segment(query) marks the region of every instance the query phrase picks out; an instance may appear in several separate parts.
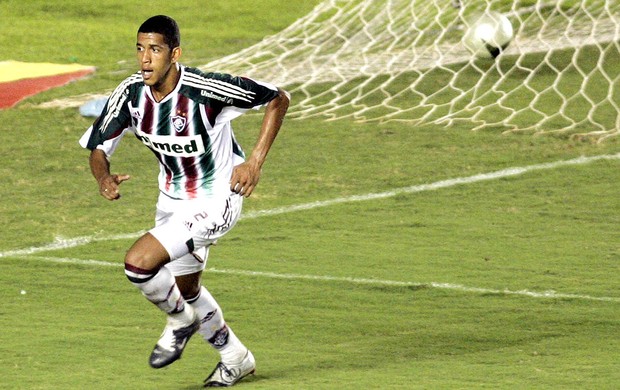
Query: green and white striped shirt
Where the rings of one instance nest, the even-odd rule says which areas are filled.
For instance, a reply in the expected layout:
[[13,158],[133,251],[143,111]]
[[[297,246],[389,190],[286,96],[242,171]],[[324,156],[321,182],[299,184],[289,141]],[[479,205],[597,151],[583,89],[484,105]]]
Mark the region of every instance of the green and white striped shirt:
[[154,99],[149,88],[145,85],[139,72],[125,79],[111,94],[101,114],[80,140],[82,146],[91,150],[101,149],[110,157],[126,132],[131,132],[154,153],[160,163],[159,190],[173,199],[191,199],[217,196],[229,192],[229,182],[234,166],[244,161],[244,154],[233,133],[231,121],[251,108],[258,108],[277,97],[277,88],[271,84],[220,73],[208,73],[180,65],[180,79],[174,90],[159,102]]

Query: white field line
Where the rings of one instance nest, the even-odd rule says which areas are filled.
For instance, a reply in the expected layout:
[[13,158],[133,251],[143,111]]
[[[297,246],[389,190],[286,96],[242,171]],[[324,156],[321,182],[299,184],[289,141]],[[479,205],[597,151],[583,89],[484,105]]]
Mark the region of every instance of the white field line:
[[[595,296],[576,294],[565,294],[552,291],[539,292],[524,290],[492,289],[466,286],[457,284],[430,282],[426,283],[363,278],[326,276],[268,272],[207,268],[205,272],[242,276],[290,280],[304,280],[320,282],[331,282],[378,286],[401,287],[427,288],[449,290],[466,293],[523,296],[533,298],[586,300],[593,301],[620,302],[620,298]],[[16,256],[28,260],[90,266],[122,268],[123,264],[119,263],[96,260],[41,256]]]
[[[410,194],[452,187],[458,185],[468,184],[520,175],[537,170],[544,170],[573,165],[580,165],[600,160],[611,160],[620,159],[620,153],[615,154],[584,157],[526,166],[509,168],[492,172],[445,180],[432,183],[399,188],[386,192],[357,195],[282,207],[271,209],[254,211],[242,214],[241,219],[248,219],[314,209],[340,204],[354,202],[388,198],[403,194]],[[61,249],[71,248],[95,242],[125,239],[134,239],[142,235],[144,231],[139,232],[115,235],[100,235],[69,238],[58,238],[53,242],[43,246],[0,252],[0,257],[14,257]]]

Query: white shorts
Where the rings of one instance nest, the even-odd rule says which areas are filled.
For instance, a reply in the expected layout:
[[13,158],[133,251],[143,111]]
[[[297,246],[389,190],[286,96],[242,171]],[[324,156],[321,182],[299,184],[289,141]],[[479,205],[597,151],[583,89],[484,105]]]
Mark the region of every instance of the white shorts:
[[172,261],[166,265],[175,276],[187,275],[204,270],[207,260],[209,247],[234,227],[241,213],[243,197],[233,192],[229,195],[211,199],[177,200],[160,193],[156,209],[155,227],[149,231],[166,249]]

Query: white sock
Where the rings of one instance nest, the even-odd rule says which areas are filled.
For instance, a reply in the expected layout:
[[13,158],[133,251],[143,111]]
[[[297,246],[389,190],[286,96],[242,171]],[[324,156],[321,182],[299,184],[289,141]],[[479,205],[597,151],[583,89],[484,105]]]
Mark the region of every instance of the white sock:
[[228,336],[227,343],[218,349],[220,353],[221,357],[221,361],[225,364],[237,364],[241,363],[243,359],[246,355],[248,350],[237,337],[234,332],[230,328],[225,325]]
[[221,353],[221,361],[225,364],[237,364],[241,362],[247,353],[247,349],[241,342],[230,328],[226,324],[220,307],[207,289],[203,285],[200,294],[196,297],[187,301],[193,308],[197,315],[201,320],[201,326],[198,331],[208,343]]
[[142,294],[151,302],[155,304],[158,308],[168,314],[169,318],[182,324],[191,324],[194,320],[195,316],[193,308],[187,305],[181,294],[174,277],[166,267],[162,267],[155,273],[143,270],[132,266],[126,265],[125,272],[130,281],[141,290]]

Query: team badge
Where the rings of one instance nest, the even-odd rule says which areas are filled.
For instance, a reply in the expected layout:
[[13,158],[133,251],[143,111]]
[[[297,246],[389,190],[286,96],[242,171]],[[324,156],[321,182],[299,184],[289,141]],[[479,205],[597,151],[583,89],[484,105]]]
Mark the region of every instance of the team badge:
[[171,117],[171,122],[173,127],[175,128],[176,132],[180,132],[184,130],[186,126],[187,120],[185,117],[181,116],[173,116],[175,117]]

